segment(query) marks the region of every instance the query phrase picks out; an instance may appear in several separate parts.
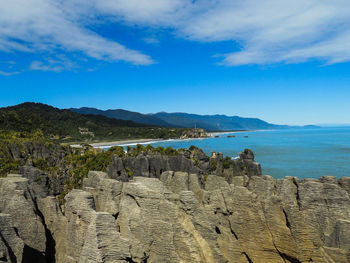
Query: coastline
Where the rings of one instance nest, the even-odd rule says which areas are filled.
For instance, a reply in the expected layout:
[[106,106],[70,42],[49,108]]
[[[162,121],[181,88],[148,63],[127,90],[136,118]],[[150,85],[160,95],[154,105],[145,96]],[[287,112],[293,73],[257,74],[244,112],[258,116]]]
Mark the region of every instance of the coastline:
[[[209,137],[207,138],[194,138],[182,139],[178,138],[174,139],[164,139],[160,138],[156,139],[133,139],[127,140],[113,141],[105,142],[91,143],[90,145],[94,148],[109,148],[115,146],[134,146],[138,144],[140,144],[145,145],[159,142],[176,141],[182,141],[195,140],[212,138],[217,135],[229,134],[236,133],[249,132],[264,131],[262,130],[238,130],[236,131],[232,131],[212,132],[208,132]],[[72,147],[78,147],[81,145],[73,144]]]
[[165,141],[167,140],[163,139],[159,138],[160,139],[140,139],[122,140],[118,141],[102,142],[89,144],[93,147],[96,148],[106,148],[116,146],[128,146],[140,144],[148,144],[156,142]]
[[[211,137],[218,135],[227,134],[237,133],[250,132],[269,131],[265,129],[265,130],[263,129],[261,130],[242,130],[230,131],[214,132],[208,132],[208,135]],[[272,128],[271,130],[273,130]]]
[[[159,138],[161,139],[145,139],[127,140],[119,141],[105,142],[89,144],[94,148],[109,148],[115,146],[123,146],[121,147],[130,146],[135,146],[138,144],[145,145],[160,142],[187,141],[191,140],[195,140],[208,139],[206,138],[199,138],[179,139],[181,138],[175,139],[163,139]],[[211,138],[213,137],[208,137]]]

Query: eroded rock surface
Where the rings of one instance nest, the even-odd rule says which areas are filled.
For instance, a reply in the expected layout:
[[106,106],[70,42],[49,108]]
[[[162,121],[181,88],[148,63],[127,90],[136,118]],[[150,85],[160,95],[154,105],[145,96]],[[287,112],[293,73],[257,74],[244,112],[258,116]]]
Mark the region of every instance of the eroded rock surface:
[[28,179],[24,178],[19,175],[8,175],[8,178],[0,178],[0,213],[8,214],[16,233],[24,242],[23,257],[23,262],[33,262],[34,258],[36,262],[46,262],[47,235],[44,220],[40,212],[37,207],[36,200],[37,199],[31,186]]
[[[14,174],[0,180],[0,231],[0,261],[15,262],[57,262],[61,263],[126,262],[195,262],[292,263],[305,262],[335,263],[350,262],[350,202],[347,179],[337,179],[333,177],[324,177],[318,180],[313,179],[299,180],[293,177],[277,180],[269,176],[235,176],[230,183],[223,177],[212,175],[199,179],[198,175],[184,172],[165,171],[158,178],[136,177],[128,182],[118,181],[101,172],[91,172],[84,182],[81,190],[73,190],[66,196],[64,205],[59,205],[55,197],[42,194],[29,179]],[[37,255],[39,260],[29,261],[26,257]],[[32,253],[28,253],[28,247]]]
[[214,174],[225,178],[229,183],[234,177],[246,175],[248,176],[261,175],[261,168],[259,163],[255,162],[253,152],[248,149],[241,153],[240,154],[239,158],[232,160],[230,157],[224,158],[222,154],[213,152],[212,156],[208,157],[201,149],[191,146],[188,150],[186,149],[179,150],[176,155],[167,155],[156,153],[150,153],[142,152],[136,156],[128,156],[120,157],[116,155],[112,157],[112,162],[108,168],[108,175],[112,178],[123,181],[127,181],[134,176],[150,177],[155,178],[160,178],[161,174],[166,171],[180,171],[198,175],[199,179],[208,174]]

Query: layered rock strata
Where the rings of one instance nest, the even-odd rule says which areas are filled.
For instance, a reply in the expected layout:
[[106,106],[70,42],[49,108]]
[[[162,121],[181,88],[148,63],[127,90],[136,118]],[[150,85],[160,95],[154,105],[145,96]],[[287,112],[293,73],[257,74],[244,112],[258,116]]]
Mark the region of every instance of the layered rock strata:
[[229,184],[224,177],[209,175],[203,180],[191,173],[166,171],[157,178],[136,177],[128,182],[118,181],[101,172],[90,172],[88,178],[84,179],[82,190],[73,190],[66,196],[64,205],[59,205],[54,197],[34,189],[31,181],[18,175],[13,175],[0,179],[0,261],[15,262],[58,262],[62,263],[85,262],[224,262],[264,263],[269,262],[293,263],[304,262],[335,263],[350,262],[350,203],[349,192],[350,178],[323,177],[319,180],[313,179],[299,180],[293,177],[277,180],[269,176],[233,176]]
[[198,174],[200,180],[204,175],[213,174],[224,177],[230,183],[233,177],[246,175],[248,176],[261,175],[261,167],[259,163],[255,162],[253,152],[247,149],[243,152],[239,153],[240,157],[234,160],[227,158],[225,160],[222,154],[213,152],[211,157],[209,157],[200,149],[193,146],[189,150],[185,149],[183,151],[179,150],[179,153],[173,156],[152,153],[142,153],[135,156],[128,156],[120,157],[116,155],[112,157],[112,162],[107,170],[108,174],[111,178],[117,179],[123,181],[128,181],[130,178],[130,173],[133,176],[137,176],[157,178],[165,171],[180,171],[190,173]]

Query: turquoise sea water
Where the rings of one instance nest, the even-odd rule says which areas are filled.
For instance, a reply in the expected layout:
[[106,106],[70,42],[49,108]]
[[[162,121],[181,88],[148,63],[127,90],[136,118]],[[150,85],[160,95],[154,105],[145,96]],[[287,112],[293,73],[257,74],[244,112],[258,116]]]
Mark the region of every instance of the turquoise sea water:
[[[236,157],[238,153],[246,148],[252,149],[255,155],[255,159],[261,164],[263,170],[263,174],[267,174],[277,178],[282,178],[286,176],[295,176],[301,178],[318,178],[324,175],[334,175],[338,177],[346,176],[350,176],[350,127],[344,128],[297,129],[285,130],[276,130],[234,133],[235,138],[227,138],[227,134],[221,134],[219,138],[215,138],[175,141],[168,141],[153,143],[152,146],[158,146],[180,148],[187,148],[192,145],[199,147],[209,154],[213,151],[221,152],[226,156]],[[248,139],[243,137],[248,135]]]

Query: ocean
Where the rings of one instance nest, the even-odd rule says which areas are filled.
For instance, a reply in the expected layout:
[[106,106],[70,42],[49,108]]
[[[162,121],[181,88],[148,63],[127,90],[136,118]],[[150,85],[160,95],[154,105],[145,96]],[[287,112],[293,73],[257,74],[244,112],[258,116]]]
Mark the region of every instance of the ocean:
[[[226,134],[219,134],[218,138],[166,141],[151,143],[154,147],[160,146],[177,148],[187,148],[193,145],[203,149],[206,153],[210,155],[212,151],[224,153],[224,156],[237,157],[238,153],[246,148],[253,150],[256,161],[260,163],[262,167],[263,174],[270,175],[276,178],[282,178],[286,176],[294,176],[300,178],[318,178],[325,175],[333,175],[338,177],[350,176],[350,127],[342,127],[340,128],[333,128],[272,130],[248,132],[241,132]],[[228,138],[227,135],[235,135],[235,138]]]

